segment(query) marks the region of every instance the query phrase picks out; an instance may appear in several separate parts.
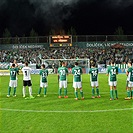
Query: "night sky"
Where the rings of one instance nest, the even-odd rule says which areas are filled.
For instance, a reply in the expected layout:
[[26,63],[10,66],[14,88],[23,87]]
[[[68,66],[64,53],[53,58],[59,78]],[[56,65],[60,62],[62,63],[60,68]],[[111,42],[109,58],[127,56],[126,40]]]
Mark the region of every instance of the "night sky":
[[96,34],[100,35],[105,34],[114,34],[115,30],[120,26],[124,29],[124,34],[133,34],[133,0],[0,0],[0,36],[1,38],[5,28],[8,28],[11,33],[12,36],[17,36],[15,35],[22,36],[24,35],[28,36],[32,28],[39,34],[39,36],[49,35],[50,30],[53,29],[57,31],[61,29],[65,30],[67,32],[71,27],[75,28],[76,31],[78,35],[89,35]]

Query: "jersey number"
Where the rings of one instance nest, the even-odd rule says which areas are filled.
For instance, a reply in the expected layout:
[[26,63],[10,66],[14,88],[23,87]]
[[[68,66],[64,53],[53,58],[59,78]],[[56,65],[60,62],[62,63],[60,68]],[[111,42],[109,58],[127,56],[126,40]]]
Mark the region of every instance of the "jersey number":
[[74,75],[80,75],[80,69],[76,70],[74,70]]
[[27,70],[26,72],[25,70],[25,76],[29,75],[28,74]]
[[13,76],[17,73],[15,71],[11,71],[11,75]]
[[116,75],[116,69],[111,69],[111,73],[112,75]]
[[47,73],[45,72],[44,73],[43,71],[42,76],[44,79],[47,75]]
[[61,75],[66,75],[66,71],[64,70],[60,70]]
[[97,76],[97,71],[92,71],[93,76]]

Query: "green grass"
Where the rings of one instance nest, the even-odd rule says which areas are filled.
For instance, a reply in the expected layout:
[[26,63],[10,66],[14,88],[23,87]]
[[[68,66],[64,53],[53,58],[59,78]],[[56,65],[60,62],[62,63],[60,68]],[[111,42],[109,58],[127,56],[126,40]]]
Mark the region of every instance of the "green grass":
[[[98,133],[96,132],[103,133],[133,133],[133,110],[119,110],[122,109],[133,108],[132,104],[132,100],[127,101],[123,99],[126,97],[126,92],[125,88],[126,84],[126,77],[123,73],[118,75],[118,92],[119,100],[109,101],[109,90],[108,81],[107,77],[103,74],[99,75],[99,86],[101,97],[100,99],[91,99],[91,89],[89,80],[89,75],[83,74],[83,88],[85,100],[77,100],[79,101],[74,100],[74,91],[72,87],[72,75],[68,75],[68,94],[69,98],[67,99],[61,98],[63,99],[58,99],[58,84],[56,75],[49,75],[48,80],[48,88],[47,97],[45,98],[41,94],[41,97],[37,97],[34,99],[29,100],[25,100],[22,96],[22,75],[18,76],[17,98],[9,97],[11,98],[6,98],[9,81],[9,76],[1,76],[0,79],[0,128],[0,133]],[[39,75],[32,75],[33,91],[33,95],[36,96],[38,91],[40,78]],[[28,87],[27,89],[27,96],[28,94]],[[12,110],[6,110],[10,108]],[[80,93],[79,96],[80,99]]]

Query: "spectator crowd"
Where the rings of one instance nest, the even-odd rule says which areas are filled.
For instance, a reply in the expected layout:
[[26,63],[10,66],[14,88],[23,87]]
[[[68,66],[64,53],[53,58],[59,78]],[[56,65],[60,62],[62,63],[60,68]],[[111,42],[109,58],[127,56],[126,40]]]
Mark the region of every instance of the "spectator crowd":
[[0,62],[11,62],[15,59],[20,63],[25,63],[23,62],[27,61],[30,63],[37,63],[41,64],[42,59],[92,59],[99,63],[100,64],[108,64],[108,63],[111,59],[115,59],[116,63],[119,64],[126,62],[133,57],[133,48],[114,49],[114,48],[103,49],[99,48],[85,48],[71,47],[67,47],[65,48],[56,48],[44,49],[46,48],[39,49],[41,48],[35,49],[16,49],[4,50],[0,50]]

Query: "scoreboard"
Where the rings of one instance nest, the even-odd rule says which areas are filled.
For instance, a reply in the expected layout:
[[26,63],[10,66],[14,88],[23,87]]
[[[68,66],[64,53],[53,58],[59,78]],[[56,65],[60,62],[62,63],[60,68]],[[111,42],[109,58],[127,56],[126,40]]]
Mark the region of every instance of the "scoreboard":
[[71,47],[72,45],[72,36],[70,35],[53,35],[49,36],[49,41],[50,47]]

